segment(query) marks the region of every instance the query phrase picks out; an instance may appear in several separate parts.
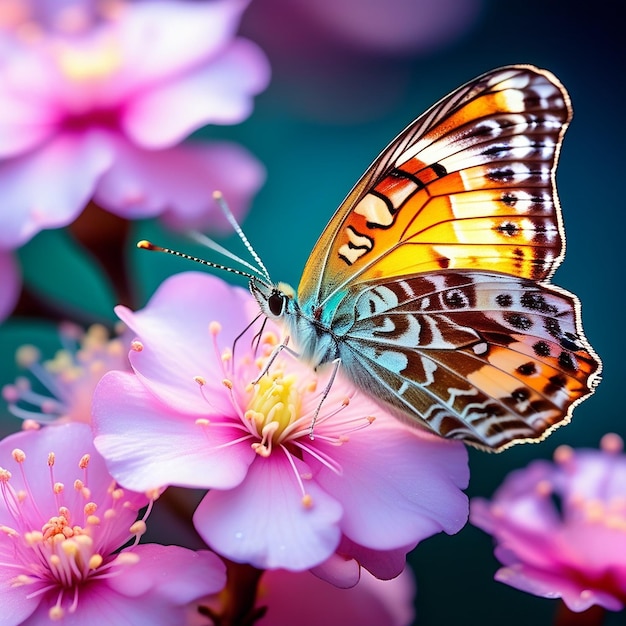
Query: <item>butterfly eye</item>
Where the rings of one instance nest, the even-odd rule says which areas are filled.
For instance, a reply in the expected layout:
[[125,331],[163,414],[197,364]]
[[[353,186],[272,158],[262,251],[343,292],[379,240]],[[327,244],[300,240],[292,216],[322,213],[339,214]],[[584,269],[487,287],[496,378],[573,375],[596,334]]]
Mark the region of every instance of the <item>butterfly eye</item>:
[[285,297],[283,293],[277,292],[273,292],[268,299],[268,306],[271,313],[275,316],[281,316],[284,310],[285,304]]

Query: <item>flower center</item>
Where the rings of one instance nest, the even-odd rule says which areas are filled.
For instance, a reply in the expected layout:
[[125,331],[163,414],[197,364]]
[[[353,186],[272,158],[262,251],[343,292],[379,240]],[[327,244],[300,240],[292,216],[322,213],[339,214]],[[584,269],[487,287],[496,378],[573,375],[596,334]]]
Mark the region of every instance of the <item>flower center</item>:
[[[236,348],[240,335],[230,348],[221,349],[218,340],[222,325],[214,320],[208,325],[217,361],[220,365],[221,383],[228,391],[237,418],[224,420],[203,418],[196,419],[197,426],[209,430],[223,426],[241,431],[239,435],[213,449],[250,442],[251,448],[263,459],[271,457],[274,450],[288,461],[302,496],[302,503],[307,509],[314,505],[305,482],[313,477],[306,464],[310,458],[338,475],[342,472],[341,463],[334,457],[332,450],[348,442],[352,433],[370,426],[374,421],[374,416],[347,409],[355,390],[347,387],[332,375],[319,381],[316,373],[283,350],[275,333],[268,329],[253,341],[254,350],[241,355]],[[208,380],[200,374],[193,378],[207,404],[211,405],[211,399],[204,390]],[[142,350],[139,342],[135,349]]]
[[[61,587],[72,587],[86,580],[103,562],[104,558],[95,548],[92,534],[94,528],[101,522],[95,514],[96,504],[90,503],[84,507],[86,514],[89,509],[93,511],[87,518],[85,527],[70,524],[71,513],[66,507],[60,507],[58,515],[52,517],[43,526],[41,532],[37,531],[25,532],[24,537],[25,545],[33,551],[34,559],[47,566],[48,572],[47,579]],[[21,575],[14,579],[14,586],[37,582],[38,577]]]
[[300,418],[301,410],[301,394],[296,385],[297,377],[293,374],[286,375],[283,371],[276,369],[270,374],[263,376],[256,385],[252,386],[252,396],[249,402],[245,417],[255,424],[258,433],[262,436],[262,441],[254,446],[256,451],[263,456],[270,454],[273,445],[280,444],[287,428]]
[[[0,496],[4,501],[4,507],[13,519],[13,526],[1,525],[0,531],[10,543],[10,560],[5,549],[0,550],[0,565],[14,569],[17,574],[9,581],[12,587],[28,587],[26,594],[30,597],[56,595],[56,600],[49,610],[49,617],[53,620],[61,619],[66,612],[73,613],[78,605],[82,585],[88,580],[115,575],[119,567],[137,562],[138,558],[132,553],[115,554],[118,544],[111,544],[111,537],[117,535],[116,524],[128,518],[137,509],[126,497],[124,491],[112,483],[99,503],[94,502],[87,480],[87,470],[90,463],[90,454],[85,454],[79,461],[78,468],[84,476],[73,481],[72,490],[77,494],[67,494],[65,484],[54,479],[55,453],[50,453],[47,459],[51,490],[57,505],[56,514],[42,520],[42,512],[34,494],[41,494],[41,487],[33,488],[23,470],[27,455],[21,450],[15,449],[12,456],[19,467],[23,489],[13,489],[10,470],[0,468]],[[127,537],[135,535],[136,543],[145,530],[145,521],[140,520],[131,525]],[[71,510],[64,502],[73,502]]]
[[2,394],[13,414],[25,421],[24,428],[32,428],[55,420],[91,422],[91,401],[94,389],[105,372],[114,369],[124,369],[128,366],[124,343],[118,338],[109,339],[108,331],[102,325],[93,325],[86,331],[65,323],[60,330],[60,338],[65,347],[57,352],[53,359],[42,362],[40,353],[34,346],[26,345],[19,348],[16,354],[16,359],[20,367],[29,371],[50,394],[36,393],[27,377],[18,378],[15,384],[3,386]]
[[60,69],[67,78],[74,82],[88,83],[102,80],[110,77],[118,71],[123,63],[119,44],[110,36],[101,36],[95,43],[88,46],[84,45],[79,46],[65,42],[57,42],[57,59]]

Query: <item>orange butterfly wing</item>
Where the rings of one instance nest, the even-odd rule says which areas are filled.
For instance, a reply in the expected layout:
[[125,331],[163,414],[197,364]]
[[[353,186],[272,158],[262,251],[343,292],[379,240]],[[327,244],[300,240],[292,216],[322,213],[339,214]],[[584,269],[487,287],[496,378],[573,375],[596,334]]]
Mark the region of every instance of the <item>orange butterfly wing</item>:
[[446,269],[475,269],[495,271],[538,281],[548,279],[562,260],[564,236],[554,177],[561,140],[572,115],[569,97],[560,82],[549,72],[522,65],[501,68],[487,73],[457,89],[413,122],[385,149],[346,198],[318,240],[305,267],[298,291],[299,303],[316,308],[353,283]]
[[307,339],[330,333],[347,377],[410,423],[420,423],[443,436],[460,439],[484,449],[501,450],[517,442],[541,440],[556,427],[568,422],[574,407],[591,393],[599,379],[601,362],[583,335],[578,298],[548,282],[564,255],[564,234],[554,178],[560,146],[571,117],[569,97],[561,83],[548,71],[522,65],[495,69],[458,88],[411,124],[386,148],[348,195],[318,240],[307,263],[298,290],[298,304],[311,329]]

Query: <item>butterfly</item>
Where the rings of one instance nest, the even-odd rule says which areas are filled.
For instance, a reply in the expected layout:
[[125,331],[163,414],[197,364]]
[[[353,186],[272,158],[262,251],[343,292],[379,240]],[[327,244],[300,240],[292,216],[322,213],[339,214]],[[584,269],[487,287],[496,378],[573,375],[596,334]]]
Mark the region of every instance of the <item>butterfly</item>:
[[573,408],[591,393],[599,380],[601,362],[583,335],[578,297],[549,283],[565,252],[561,211],[555,188],[555,171],[562,140],[572,114],[568,92],[550,72],[526,65],[512,65],[487,72],[450,93],[403,130],[378,157],[344,200],[318,239],[306,263],[297,292],[286,284],[251,276],[249,286],[264,315],[284,326],[300,357],[316,368],[334,362],[353,383],[404,421],[486,450],[500,451],[516,443],[539,441],[570,419]]

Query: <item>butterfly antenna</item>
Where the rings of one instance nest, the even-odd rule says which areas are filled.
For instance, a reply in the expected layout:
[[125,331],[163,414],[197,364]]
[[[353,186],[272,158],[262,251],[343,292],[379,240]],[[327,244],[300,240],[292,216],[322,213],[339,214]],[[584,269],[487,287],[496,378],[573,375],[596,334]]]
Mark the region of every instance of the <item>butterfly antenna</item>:
[[271,279],[267,269],[258,255],[250,243],[229,207],[221,192],[219,191],[213,191],[213,197],[225,216],[244,245],[263,273],[267,281],[271,283]]
[[162,252],[193,261],[212,268],[225,271],[251,279],[259,280],[253,274],[224,265],[212,262],[172,249],[156,245],[146,240],[142,240],[136,244],[138,248],[154,251]]
[[271,282],[267,272],[254,266],[232,252],[228,250],[209,237],[197,231],[191,231],[186,234],[198,243],[199,243],[249,269],[260,276],[264,281]]

